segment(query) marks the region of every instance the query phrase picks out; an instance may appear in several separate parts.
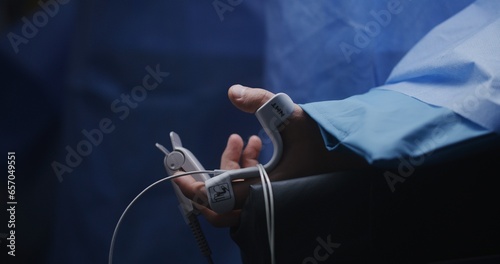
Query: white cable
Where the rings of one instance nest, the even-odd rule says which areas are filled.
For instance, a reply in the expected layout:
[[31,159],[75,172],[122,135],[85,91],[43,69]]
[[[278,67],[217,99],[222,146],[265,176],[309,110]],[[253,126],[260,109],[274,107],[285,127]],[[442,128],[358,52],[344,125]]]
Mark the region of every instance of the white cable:
[[136,196],[128,205],[123,212],[116,225],[113,233],[109,251],[108,262],[110,264],[112,264],[113,254],[115,241],[117,232],[121,224],[122,220],[124,216],[135,201],[147,191],[156,185],[162,182],[173,179],[174,178],[195,174],[199,174],[203,173],[214,174],[218,172],[213,171],[205,170],[203,171],[195,171],[187,172],[170,176],[158,180],[147,187]]
[[[267,173],[263,165],[258,163],[257,167],[258,167],[263,189],[264,198],[266,214],[266,219],[268,235],[268,240],[270,249],[271,259],[271,263],[275,264],[274,239],[274,196],[272,190],[271,182]],[[117,233],[123,219],[125,215],[138,198],[151,188],[162,182],[176,178],[188,175],[205,173],[212,174],[218,174],[222,171],[215,171],[206,170],[202,171],[195,171],[187,172],[166,177],[156,181],[141,191],[128,205],[123,212],[118,221],[116,225],[112,236],[109,253],[108,259],[108,263],[112,264],[113,258],[114,247]]]
[[263,188],[263,192],[265,205],[266,215],[266,219],[268,235],[269,249],[270,247],[271,263],[273,264],[275,263],[274,240],[274,197],[270,180],[268,175],[262,164],[258,164],[259,172]]

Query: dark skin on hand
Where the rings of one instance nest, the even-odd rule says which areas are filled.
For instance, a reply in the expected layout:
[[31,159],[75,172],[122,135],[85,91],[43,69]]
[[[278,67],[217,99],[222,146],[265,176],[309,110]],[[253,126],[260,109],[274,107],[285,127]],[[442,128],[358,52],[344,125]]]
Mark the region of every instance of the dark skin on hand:
[[[283,143],[283,155],[277,166],[269,174],[271,181],[277,181],[318,174],[360,168],[368,166],[367,162],[361,157],[349,151],[327,151],[317,123],[306,114],[299,106],[295,104],[295,110],[281,131]],[[207,194],[204,183],[195,181],[191,176],[175,178],[175,183],[179,186],[184,195],[194,201],[195,205],[212,225],[218,227],[229,227],[238,225],[242,206],[249,193],[249,186],[253,184],[260,184],[260,178],[255,178],[233,182],[233,188],[235,195],[236,205],[234,210],[224,214],[219,214],[213,211],[208,207]],[[243,139],[238,134],[232,134],[228,139],[226,147],[222,154],[220,168],[226,170],[243,168],[255,166],[259,163],[258,158],[263,145],[260,138],[252,135],[245,146]],[[239,109],[245,112],[253,114],[261,106],[275,95],[265,89],[244,87],[240,85],[232,85],[228,91],[228,96],[231,102]]]

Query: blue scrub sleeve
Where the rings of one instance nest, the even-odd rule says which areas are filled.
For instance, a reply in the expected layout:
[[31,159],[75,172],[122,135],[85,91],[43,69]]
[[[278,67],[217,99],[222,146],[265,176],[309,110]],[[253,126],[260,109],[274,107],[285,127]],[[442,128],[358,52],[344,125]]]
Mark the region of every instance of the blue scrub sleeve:
[[500,1],[479,0],[436,27],[412,48],[393,70],[388,79],[384,88],[403,93],[430,104],[445,107],[466,118],[490,130],[500,133]]
[[362,156],[370,163],[397,161],[400,157],[409,156],[416,157],[429,154],[438,149],[464,141],[468,139],[490,134],[490,131],[456,114],[449,109],[430,105],[406,95],[393,91],[378,89],[373,89],[366,93],[341,100],[326,101],[304,104],[300,104],[303,110],[318,123],[327,148],[332,150],[342,145]]
[[428,155],[428,159],[434,159],[428,154],[490,133],[496,139],[500,130],[500,53],[497,49],[500,45],[500,2],[494,1],[478,0],[460,12],[437,26],[415,45],[395,67],[384,85],[379,86],[366,93],[338,101],[329,101],[300,105],[310,116],[319,123],[328,148],[333,149],[341,144],[366,158],[371,163],[396,159],[406,156],[414,157]]

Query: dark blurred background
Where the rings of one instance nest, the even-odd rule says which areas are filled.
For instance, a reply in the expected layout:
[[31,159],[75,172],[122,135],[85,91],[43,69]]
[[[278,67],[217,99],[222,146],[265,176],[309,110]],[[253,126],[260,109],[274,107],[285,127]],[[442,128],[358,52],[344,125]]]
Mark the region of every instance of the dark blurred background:
[[[4,98],[2,117],[2,151],[16,151],[16,196],[18,200],[16,223],[16,258],[6,258],[9,262],[15,260],[19,263],[106,263],[113,229],[124,208],[144,187],[167,175],[163,166],[163,155],[155,146],[156,141],[171,149],[168,133],[173,130],[180,135],[185,146],[193,152],[207,169],[218,168],[220,155],[230,134],[236,132],[246,138],[260,131],[255,118],[234,108],[226,98],[229,85],[240,83],[252,86],[262,86],[264,29],[258,1],[241,2],[222,12],[214,7],[211,1],[81,1],[77,0],[27,1],[1,1],[0,14],[0,77]],[[144,195],[127,214],[118,233],[114,257],[115,263],[205,263],[194,240],[177,207],[177,200],[170,183],[165,182]],[[212,249],[215,263],[240,263],[239,250],[229,236],[229,230],[211,227],[202,219],[202,224]],[[82,141],[88,140],[82,130],[96,132],[102,120],[110,120],[113,129],[88,150]],[[152,90],[134,90],[150,72],[146,68],[170,73]],[[68,148],[83,151],[83,156],[65,170]],[[5,239],[1,238],[1,258],[6,256]],[[60,179],[53,168],[54,161],[61,165]],[[2,219],[6,219],[4,204],[5,198],[2,193]],[[1,224],[0,233],[8,232],[6,225]],[[6,181],[1,180],[2,190],[6,190]],[[152,84],[157,81],[154,76],[147,81]],[[121,95],[130,96],[130,104]]]

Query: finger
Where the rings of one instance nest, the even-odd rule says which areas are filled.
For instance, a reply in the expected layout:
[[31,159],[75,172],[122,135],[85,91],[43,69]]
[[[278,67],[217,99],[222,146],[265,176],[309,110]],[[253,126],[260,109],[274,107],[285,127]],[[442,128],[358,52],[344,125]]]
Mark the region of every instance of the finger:
[[241,110],[249,113],[253,113],[261,106],[274,96],[274,94],[266,90],[258,88],[253,88],[247,87],[240,85],[234,85],[229,88],[228,92],[228,96],[230,100],[235,106]]
[[247,145],[243,151],[242,158],[241,156],[241,161],[242,167],[247,167],[256,166],[259,162],[258,163],[258,158],[262,148],[262,143],[261,139],[257,136],[254,135],[249,138]]
[[228,141],[225,149],[221,157],[221,163],[220,168],[226,170],[237,169],[241,168],[239,164],[242,153],[243,146],[244,144],[242,139],[239,135],[235,134],[232,134],[228,139]]
[[210,224],[216,227],[227,227],[236,226],[239,222],[241,211],[242,210],[234,210],[227,213],[221,214],[219,214],[213,211],[206,207],[199,205],[194,204],[196,207],[200,212],[206,219]]
[[[208,201],[207,194],[204,182],[196,181],[191,175],[187,175],[171,179],[179,188],[183,194],[185,196],[189,199],[199,204],[207,205]],[[182,173],[183,172],[178,172],[175,174]]]

